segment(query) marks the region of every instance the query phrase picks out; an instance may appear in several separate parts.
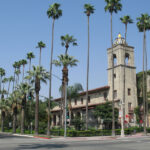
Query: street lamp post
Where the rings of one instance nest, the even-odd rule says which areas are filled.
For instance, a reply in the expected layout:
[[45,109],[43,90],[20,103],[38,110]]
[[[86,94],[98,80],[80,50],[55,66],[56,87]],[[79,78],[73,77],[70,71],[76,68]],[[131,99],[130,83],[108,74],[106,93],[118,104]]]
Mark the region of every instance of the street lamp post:
[[121,100],[121,137],[122,137],[126,136],[124,134],[124,115],[123,108],[124,104]]

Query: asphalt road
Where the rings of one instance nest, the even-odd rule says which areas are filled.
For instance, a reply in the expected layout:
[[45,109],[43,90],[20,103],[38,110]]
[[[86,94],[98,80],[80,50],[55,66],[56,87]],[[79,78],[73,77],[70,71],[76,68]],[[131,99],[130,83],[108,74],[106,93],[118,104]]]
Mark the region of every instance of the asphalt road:
[[54,141],[42,139],[31,138],[14,136],[10,135],[2,134],[0,134],[0,150],[43,150],[150,150],[150,137],[131,138],[127,138],[115,140],[96,141],[86,141],[72,142]]

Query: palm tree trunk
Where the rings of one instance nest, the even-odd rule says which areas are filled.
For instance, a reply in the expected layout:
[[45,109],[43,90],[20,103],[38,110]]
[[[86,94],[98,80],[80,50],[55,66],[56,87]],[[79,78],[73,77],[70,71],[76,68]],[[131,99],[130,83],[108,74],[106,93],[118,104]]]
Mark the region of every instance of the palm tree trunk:
[[16,125],[17,113],[17,108],[15,108],[17,107],[13,108],[13,133],[16,133]]
[[39,62],[39,66],[41,66],[41,47],[40,49],[40,53]]
[[7,98],[8,98],[10,87],[10,82],[9,80],[8,89]]
[[39,120],[39,91],[37,92],[36,90],[36,101],[35,114],[35,135],[38,135],[39,122],[38,118]]
[[31,69],[31,58],[29,61],[29,72]]
[[23,68],[22,79],[22,83],[24,80],[24,66],[23,64]]
[[115,120],[114,107],[114,67],[113,54],[113,43],[112,30],[112,12],[111,14],[111,40],[112,54],[112,136],[115,136]]
[[26,94],[23,100],[22,99],[22,103],[21,116],[21,134],[24,134],[24,130],[25,122],[25,108],[26,98]]
[[[146,88],[145,91],[146,91],[146,117],[148,118],[146,119],[147,120],[147,129],[149,127],[149,111],[148,111],[148,98],[147,98],[147,49],[145,48],[145,57],[146,57],[146,73],[145,73],[145,83],[146,83]],[[146,39],[145,39],[146,40]],[[145,43],[146,43],[146,42]],[[146,44],[145,44],[146,45]]]
[[24,106],[21,111],[21,134],[24,134],[24,125],[25,117],[25,113]]
[[127,35],[127,24],[125,24],[125,43],[126,45]]
[[89,26],[89,15],[88,18],[88,47],[87,60],[87,77],[86,81],[87,79],[86,84],[86,130],[88,130],[88,121],[89,123],[88,116],[88,93],[89,79],[89,57],[90,43],[90,39]]
[[1,92],[2,80],[2,76],[0,76],[0,90]]
[[15,68],[14,75],[13,86],[13,90],[14,92],[15,84],[15,73],[16,69]]
[[1,113],[1,131],[4,132],[4,124],[5,112],[3,110]]
[[146,136],[146,117],[145,104],[146,100],[145,102],[145,91],[146,93],[145,88],[145,40],[146,36],[145,32],[145,28],[144,27],[144,32],[143,45],[143,111],[144,115],[143,119],[144,127],[144,133]]
[[51,48],[51,52],[50,67],[50,71],[49,86],[49,94],[48,109],[48,121],[47,134],[49,137],[50,133],[50,102],[52,95],[51,97],[52,83],[52,69],[53,55],[53,45],[54,41],[53,43],[54,39],[54,27],[55,19],[53,19],[52,28],[52,35]]
[[66,92],[67,88],[66,90],[66,85],[68,85],[68,70],[67,66],[64,66],[62,72],[63,75],[62,80],[63,78],[62,83],[62,88],[63,96],[62,94],[63,98],[63,122],[62,120],[63,124],[64,127],[65,124],[65,120],[66,112],[65,108],[66,110],[65,105],[65,96]]

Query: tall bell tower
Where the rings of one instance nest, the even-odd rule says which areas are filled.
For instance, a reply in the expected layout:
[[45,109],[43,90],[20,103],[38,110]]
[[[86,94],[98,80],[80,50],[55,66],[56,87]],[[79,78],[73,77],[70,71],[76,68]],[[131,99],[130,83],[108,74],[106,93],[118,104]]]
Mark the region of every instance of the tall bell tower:
[[[121,37],[121,34],[119,34],[117,39],[116,37],[112,48],[108,48],[107,50],[108,60],[108,84],[110,87],[109,93],[108,96],[108,100],[112,101],[112,66],[113,66],[112,62],[114,63],[114,76],[113,74],[114,80],[114,96],[115,106],[121,107],[120,106],[120,102],[121,103],[124,103],[125,115],[125,120],[130,123],[130,124],[135,123],[134,110],[135,107],[137,107],[137,97],[136,78],[136,68],[134,64],[134,47],[130,46],[128,46],[125,42],[124,38]],[[124,102],[123,102],[124,96],[124,81],[125,83],[125,98]],[[113,49],[113,57],[112,56],[112,49]],[[113,59],[113,61],[112,61],[112,57]],[[125,76],[124,74],[125,71]],[[124,79],[125,77],[125,81]]]

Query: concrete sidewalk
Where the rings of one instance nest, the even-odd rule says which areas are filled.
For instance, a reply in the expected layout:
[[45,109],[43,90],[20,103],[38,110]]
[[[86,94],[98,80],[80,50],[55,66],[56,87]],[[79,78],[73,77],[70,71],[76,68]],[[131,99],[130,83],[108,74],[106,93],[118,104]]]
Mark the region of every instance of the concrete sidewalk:
[[102,141],[107,140],[111,141],[109,140],[125,139],[135,138],[138,137],[150,137],[150,134],[149,134],[146,136],[142,133],[138,133],[133,135],[128,135],[124,137],[118,136],[118,135],[114,137],[110,136],[101,136],[85,137],[65,137],[67,138],[63,137],[55,137],[47,138],[49,137],[38,135],[40,136],[28,135],[17,134],[7,133],[2,133],[1,131],[1,134],[4,134],[11,135],[24,137],[35,138],[47,140],[57,142],[70,142],[77,141],[75,142],[80,141]]

